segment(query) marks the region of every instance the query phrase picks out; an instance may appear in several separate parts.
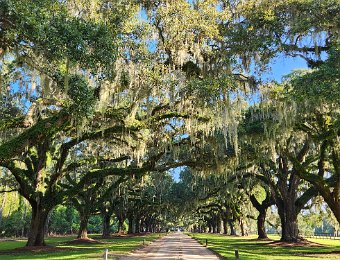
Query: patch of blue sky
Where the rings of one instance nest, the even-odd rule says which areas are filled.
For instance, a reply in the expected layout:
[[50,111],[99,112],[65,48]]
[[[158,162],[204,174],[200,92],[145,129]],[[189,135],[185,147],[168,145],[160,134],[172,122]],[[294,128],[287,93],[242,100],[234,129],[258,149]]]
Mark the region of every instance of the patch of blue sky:
[[172,177],[175,182],[179,182],[180,180],[180,176],[181,172],[185,170],[186,166],[180,166],[182,167],[178,167],[168,170],[168,171],[172,176]]
[[305,60],[299,57],[295,57],[287,56],[283,54],[280,54],[270,62],[269,66],[269,70],[262,75],[262,79],[265,81],[277,81],[275,82],[281,83],[283,79],[283,77],[289,74],[293,71],[299,69],[306,69],[308,68],[307,64]]
[[[175,127],[177,129],[181,128],[184,124],[184,121],[181,119],[175,118],[171,118],[169,121],[169,123],[164,125],[164,129],[166,132],[170,132],[174,131]],[[186,133],[184,133],[180,135],[183,139],[184,138],[188,137]]]
[[26,72],[22,69],[18,69],[17,71],[21,74],[21,78],[18,79],[11,83],[10,84],[10,94],[17,98],[18,104],[20,104],[23,111],[25,113],[27,112],[32,103],[32,101],[38,98],[38,92],[37,88],[39,87],[40,82],[38,76],[34,84],[37,86],[33,87],[32,84],[31,77],[25,73]]
[[157,50],[158,41],[155,39],[149,39],[146,41],[148,49],[151,53],[155,53]]
[[149,18],[146,10],[147,9],[141,8],[139,12],[138,11],[138,16],[136,17],[142,21],[146,21],[149,22]]

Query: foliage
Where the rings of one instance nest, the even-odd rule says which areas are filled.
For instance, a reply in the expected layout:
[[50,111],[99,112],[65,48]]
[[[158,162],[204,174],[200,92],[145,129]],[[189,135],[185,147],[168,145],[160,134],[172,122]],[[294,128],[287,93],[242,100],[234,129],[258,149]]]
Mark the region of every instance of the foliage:
[[73,234],[79,227],[79,218],[74,208],[69,205],[65,206],[60,205],[51,211],[48,222],[48,232],[52,234]]
[[292,95],[300,104],[305,102],[312,103],[315,105],[309,109],[311,109],[330,104],[334,104],[340,99],[339,86],[340,75],[339,66],[339,59],[340,52],[339,47],[336,47],[328,53],[329,57],[324,63],[317,68],[307,71],[298,71],[290,75],[289,79],[293,87],[292,90]]
[[[14,187],[29,203],[33,210],[28,245],[43,245],[45,222],[49,219],[52,232],[72,232],[77,228],[75,210],[64,207],[72,201],[80,214],[81,224],[86,225],[90,214],[89,230],[99,231],[100,213],[108,226],[113,215],[117,218],[120,228],[127,218],[130,232],[152,229],[180,220],[187,214],[193,215],[187,223],[217,231],[222,218],[234,232],[236,222],[243,233],[252,209],[247,198],[253,196],[261,202],[271,197],[276,203],[283,227],[289,222],[297,232],[297,214],[319,192],[340,222],[339,127],[339,52],[338,48],[339,4],[337,0],[323,1],[300,0],[226,1],[213,0],[195,1],[138,1],[122,0],[114,4],[103,0],[47,1],[1,0],[0,5],[0,166],[4,170],[4,188]],[[269,67],[273,57],[283,55],[304,58],[311,70],[291,73],[283,84],[270,83],[261,85],[263,72]],[[176,184],[166,172],[169,168],[188,167]],[[261,96],[261,100],[252,106],[247,97],[254,94]],[[294,216],[286,223],[283,216]]]
[[31,218],[30,213],[25,213],[18,209],[10,214],[9,216],[5,217],[2,218],[0,227],[2,231],[2,236],[7,237],[16,237],[25,236],[29,228],[30,218]]

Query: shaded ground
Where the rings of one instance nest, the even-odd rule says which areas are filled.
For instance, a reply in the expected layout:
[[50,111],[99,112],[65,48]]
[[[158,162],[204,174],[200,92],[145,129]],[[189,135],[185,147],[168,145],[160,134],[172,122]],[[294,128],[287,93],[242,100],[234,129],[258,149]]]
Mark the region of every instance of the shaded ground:
[[156,260],[169,260],[173,259],[190,260],[188,259],[197,260],[216,260],[221,259],[209,250],[201,245],[196,241],[188,236],[182,233],[178,232],[179,233],[174,233],[162,238],[157,240],[150,245],[141,249],[136,251],[128,256],[120,256],[119,259],[124,260],[137,260],[141,259]]
[[[132,237],[143,237],[148,235],[155,234],[155,233],[145,232],[143,233],[135,233],[129,234],[121,233],[117,234],[117,233],[112,234],[108,237],[104,237],[104,238],[101,236],[95,236],[95,239],[110,239],[108,238],[116,239],[123,238],[121,239]],[[160,236],[164,235],[166,233],[157,233]]]
[[[10,255],[14,254],[33,253],[52,253],[66,251],[72,251],[75,249],[68,247],[52,246],[48,245],[46,246],[25,246],[12,249],[8,250],[0,250],[0,255]],[[103,242],[99,241],[90,238],[88,239],[76,239],[69,241],[64,242],[59,245],[65,245],[88,245],[99,244],[103,244]],[[13,242],[16,240],[12,240]]]
[[[65,251],[72,251],[72,249],[70,248],[65,248],[50,246],[24,246],[26,247],[13,248],[15,249],[7,250],[2,250],[0,251],[0,255],[10,255],[15,254],[34,253],[51,253]],[[1,260],[1,256],[0,258]]]
[[89,238],[87,239],[76,239],[69,241],[68,241],[63,244],[68,245],[85,245],[98,244],[102,244],[103,242],[93,239]]
[[[326,258],[331,257],[334,259],[339,259],[340,257],[340,250],[338,251],[334,251],[324,254],[326,253],[314,252],[316,253],[301,254],[302,256],[306,256],[315,257],[319,255],[323,255],[321,256]],[[297,255],[299,255],[298,253]]]
[[302,240],[298,242],[287,242],[277,241],[273,241],[267,244],[268,246],[272,246],[289,247],[324,247],[324,245],[317,243],[306,240]]

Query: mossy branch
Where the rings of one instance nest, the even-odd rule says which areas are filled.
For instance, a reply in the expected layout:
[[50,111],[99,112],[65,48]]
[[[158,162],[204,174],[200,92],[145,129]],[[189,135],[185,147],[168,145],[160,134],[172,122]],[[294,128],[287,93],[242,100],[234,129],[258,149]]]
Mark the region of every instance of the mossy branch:
[[18,116],[20,117],[16,117],[6,118],[0,119],[0,130],[3,130],[15,128],[24,128],[26,127],[24,123],[25,119],[25,117],[23,116]]
[[16,137],[15,137],[1,145],[0,146],[0,164],[7,160],[9,160],[16,156],[21,155],[25,151],[27,147],[31,147],[40,143],[47,139],[51,139],[59,132],[66,128],[70,123],[71,115],[65,110],[61,110],[59,113],[53,116],[39,121],[33,126],[23,132]]

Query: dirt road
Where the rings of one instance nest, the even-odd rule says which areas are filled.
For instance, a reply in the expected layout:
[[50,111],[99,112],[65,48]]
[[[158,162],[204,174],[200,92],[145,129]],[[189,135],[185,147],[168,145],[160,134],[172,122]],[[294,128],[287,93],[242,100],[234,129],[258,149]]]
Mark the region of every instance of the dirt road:
[[131,254],[126,256],[122,256],[118,259],[125,260],[135,260],[139,259],[148,260],[188,260],[216,260],[220,259],[209,250],[201,245],[196,241],[188,236],[180,232],[171,234],[162,238],[157,240],[148,246],[142,249],[138,250]]

